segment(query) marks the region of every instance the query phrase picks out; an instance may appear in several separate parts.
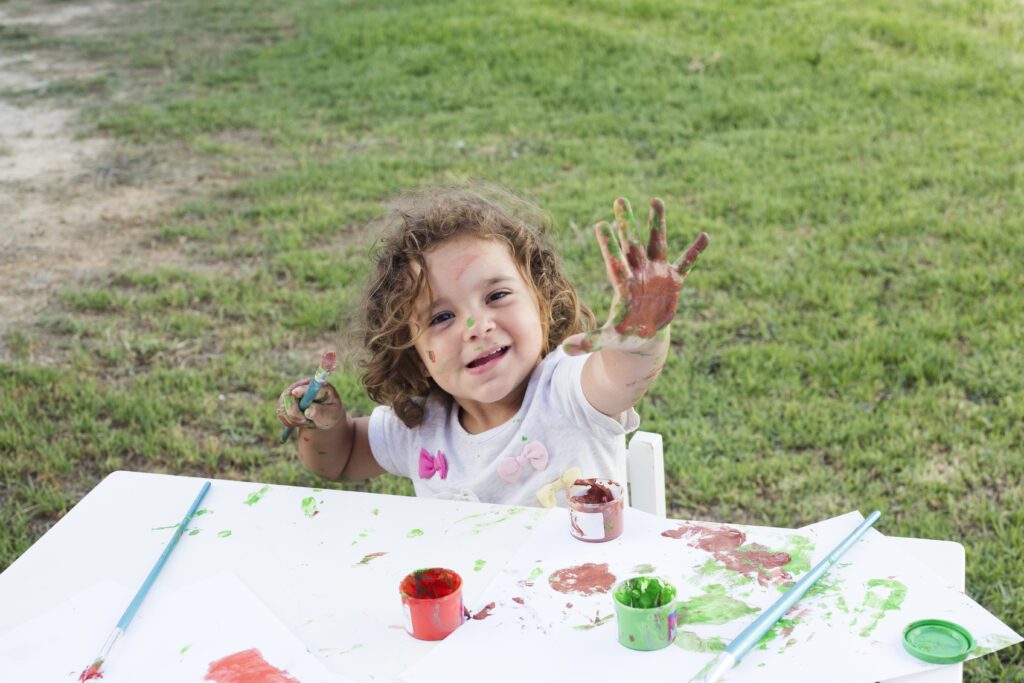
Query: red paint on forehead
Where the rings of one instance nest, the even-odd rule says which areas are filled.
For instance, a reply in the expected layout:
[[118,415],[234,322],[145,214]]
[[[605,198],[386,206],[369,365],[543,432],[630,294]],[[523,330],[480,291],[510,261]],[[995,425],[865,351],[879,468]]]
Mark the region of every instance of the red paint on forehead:
[[278,669],[267,662],[258,649],[255,648],[238,652],[211,663],[203,680],[218,683],[301,683],[297,679],[289,675],[286,671]]

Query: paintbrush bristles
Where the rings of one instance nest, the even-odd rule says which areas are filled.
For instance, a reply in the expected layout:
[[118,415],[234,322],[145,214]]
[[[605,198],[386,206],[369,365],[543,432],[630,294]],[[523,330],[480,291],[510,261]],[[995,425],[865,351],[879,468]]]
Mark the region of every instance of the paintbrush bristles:
[[327,373],[332,373],[337,367],[337,354],[332,350],[324,353],[319,368]]

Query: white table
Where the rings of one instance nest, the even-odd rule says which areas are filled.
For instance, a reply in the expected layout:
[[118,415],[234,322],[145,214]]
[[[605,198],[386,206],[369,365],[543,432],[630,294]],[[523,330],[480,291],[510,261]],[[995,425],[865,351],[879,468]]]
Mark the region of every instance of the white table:
[[[445,566],[457,570],[465,579],[464,594],[467,607],[479,606],[483,590],[526,539],[545,510],[488,505],[216,480],[191,526],[201,531],[183,537],[149,595],[173,590],[225,569],[237,575],[329,668],[357,680],[389,681],[434,646],[411,638],[404,632],[397,585],[404,574],[421,566]],[[106,478],[0,576],[0,632],[29,620],[104,579],[112,579],[136,590],[204,480],[185,477],[117,471]],[[891,543],[913,544],[915,554],[928,556],[952,580],[963,586],[965,552],[958,543],[891,538]],[[902,683],[943,683],[961,680],[961,666],[898,679]],[[400,539],[403,552],[367,559],[375,550],[395,546]]]

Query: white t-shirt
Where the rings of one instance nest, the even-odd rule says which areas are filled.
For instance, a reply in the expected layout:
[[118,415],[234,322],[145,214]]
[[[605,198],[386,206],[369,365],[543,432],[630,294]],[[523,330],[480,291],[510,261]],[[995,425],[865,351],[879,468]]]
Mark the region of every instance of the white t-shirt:
[[[458,404],[438,395],[426,399],[424,420],[417,428],[407,428],[388,406],[379,406],[372,411],[369,423],[369,442],[375,460],[388,472],[412,479],[417,496],[517,505],[539,506],[538,491],[562,477],[564,471],[577,466],[583,477],[600,477],[616,480],[616,463],[625,449],[625,434],[639,427],[639,417],[634,408],[624,412],[618,420],[601,413],[588,402],[581,387],[582,369],[588,355],[568,356],[559,348],[545,357],[531,375],[521,407],[511,420],[483,433],[470,434],[460,425]],[[557,504],[565,506],[564,492],[557,494]]]

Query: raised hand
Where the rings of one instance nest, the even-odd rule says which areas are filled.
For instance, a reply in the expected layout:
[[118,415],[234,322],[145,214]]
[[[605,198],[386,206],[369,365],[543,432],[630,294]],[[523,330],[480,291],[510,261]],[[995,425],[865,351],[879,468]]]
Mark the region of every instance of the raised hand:
[[295,428],[301,427],[325,430],[334,426],[343,413],[343,408],[337,390],[329,383],[325,383],[320,389],[312,404],[303,413],[298,406],[312,378],[307,378],[291,385],[280,395],[276,408],[276,415],[283,426]]
[[646,250],[636,234],[635,220],[628,200],[619,197],[614,203],[615,231],[603,220],[594,226],[610,279],[615,290],[608,322],[599,329],[571,336],[564,343],[565,351],[571,355],[604,349],[634,350],[644,346],[674,318],[680,292],[686,277],[700,254],[709,243],[708,235],[702,232],[684,254],[672,264],[668,264],[664,203],[659,199],[652,199],[648,223],[650,236]]

